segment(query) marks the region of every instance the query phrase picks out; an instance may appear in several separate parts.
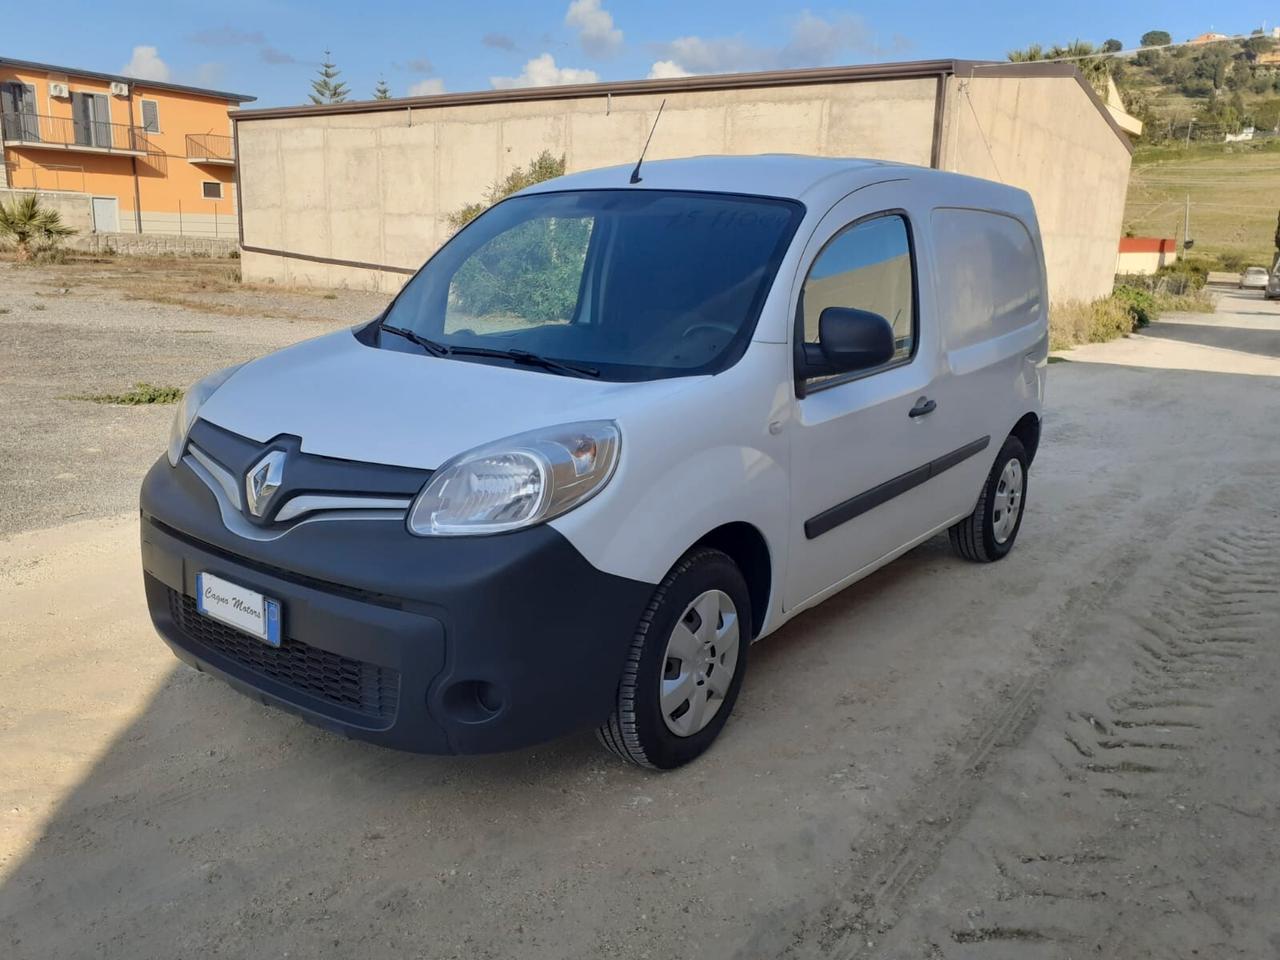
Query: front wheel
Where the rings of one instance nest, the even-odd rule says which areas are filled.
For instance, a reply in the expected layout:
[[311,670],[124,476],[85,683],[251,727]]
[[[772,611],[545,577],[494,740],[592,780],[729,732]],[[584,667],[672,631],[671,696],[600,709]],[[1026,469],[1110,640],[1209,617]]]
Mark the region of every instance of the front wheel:
[[989,474],[972,514],[949,528],[950,543],[960,556],[975,562],[991,562],[1003,558],[1012,548],[1020,528],[1026,497],[1029,462],[1024,446],[1016,436],[1010,436],[1006,440]]
[[672,769],[691,761],[705,751],[720,733],[736,700],[746,668],[752,625],[748,591],[740,570],[726,554],[710,548],[697,548],[685,556],[659,585],[638,626],[631,645],[612,717],[596,731],[602,744],[624,760],[653,769]]

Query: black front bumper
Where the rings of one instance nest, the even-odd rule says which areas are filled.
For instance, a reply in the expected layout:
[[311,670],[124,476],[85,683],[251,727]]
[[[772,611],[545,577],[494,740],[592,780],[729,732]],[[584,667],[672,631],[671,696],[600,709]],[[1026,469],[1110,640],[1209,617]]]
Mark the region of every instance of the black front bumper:
[[[544,525],[506,535],[470,538],[420,538],[409,535],[402,521],[353,519],[301,523],[276,540],[253,540],[232,533],[223,525],[213,492],[184,464],[172,469],[163,456],[145,477],[141,496],[142,561],[148,606],[158,632],[180,658],[266,703],[282,707],[333,731],[397,748],[430,753],[492,752],[525,746],[603,722],[612,710],[630,640],[654,586],[598,571],[556,530]],[[282,602],[285,642],[277,649],[197,613],[194,604],[196,575],[202,571],[221,577]]]

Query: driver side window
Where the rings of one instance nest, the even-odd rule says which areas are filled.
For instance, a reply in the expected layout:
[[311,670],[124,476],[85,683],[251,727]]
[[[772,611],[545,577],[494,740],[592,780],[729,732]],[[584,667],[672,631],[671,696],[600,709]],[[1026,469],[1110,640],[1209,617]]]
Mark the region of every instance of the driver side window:
[[879,314],[889,321],[894,333],[895,349],[893,358],[875,371],[908,361],[914,351],[916,336],[914,265],[906,219],[898,214],[886,214],[853,223],[829,240],[814,262],[803,284],[800,302],[804,343],[817,344],[821,312],[828,307],[854,308]]

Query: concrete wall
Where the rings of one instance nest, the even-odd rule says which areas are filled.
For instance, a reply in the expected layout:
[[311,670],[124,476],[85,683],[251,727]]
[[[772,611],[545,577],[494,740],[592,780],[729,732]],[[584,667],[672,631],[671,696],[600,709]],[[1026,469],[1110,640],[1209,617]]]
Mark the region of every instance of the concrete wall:
[[949,79],[941,165],[945,169],[997,180],[1027,189],[1035,203],[1043,237],[1051,299],[1091,299],[1107,295],[1112,291],[1131,157],[1128,149],[1081,86],[1071,77],[974,76]]
[[[546,150],[565,157],[568,172],[635,161],[663,97],[668,101],[648,154],[653,159],[710,154],[798,153],[876,157],[926,165],[931,161],[936,80],[910,79],[782,87],[480,104],[358,114],[247,120],[238,123],[245,245],[350,261],[415,268],[449,236],[448,214],[483,197],[489,185]],[[241,269],[246,280],[395,290],[405,275],[245,252]]]
[[7,205],[34,192],[41,206],[55,210],[59,213],[63,224],[83,235],[92,232],[92,215],[89,195],[80,193],[44,191],[35,191],[16,189],[0,189],[0,203]]
[[[238,124],[245,245],[330,259],[414,269],[449,236],[448,214],[483,197],[489,185],[544,150],[565,156],[568,172],[634,161],[664,96],[668,102],[648,154],[651,158],[776,152],[873,157],[928,166],[933,145],[936,80],[927,78],[584,97],[241,120]],[[1096,102],[1073,76],[1010,76],[949,78],[941,141],[943,168],[1025,187],[1035,200],[1045,240],[1051,296],[1087,300],[1111,290],[1131,154]],[[242,269],[245,280],[396,290],[406,277],[399,273],[244,251]]]
[[94,233],[72,238],[67,244],[71,249],[97,254],[136,256],[168,256],[233,257],[238,249],[238,243],[234,237],[219,239],[207,237],[148,234],[133,233]]

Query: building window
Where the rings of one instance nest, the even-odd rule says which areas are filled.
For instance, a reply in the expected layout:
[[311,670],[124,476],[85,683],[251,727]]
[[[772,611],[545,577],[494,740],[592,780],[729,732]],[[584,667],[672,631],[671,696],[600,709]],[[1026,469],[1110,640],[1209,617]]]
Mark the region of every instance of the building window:
[[219,200],[223,199],[222,183],[217,181],[206,181],[202,183],[203,195],[204,199]]
[[160,127],[158,113],[158,102],[154,100],[149,100],[143,99],[141,102],[142,124],[145,131],[149,133],[160,133]]

